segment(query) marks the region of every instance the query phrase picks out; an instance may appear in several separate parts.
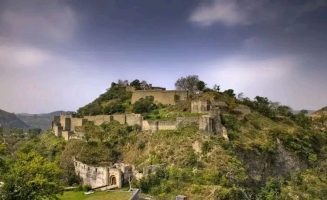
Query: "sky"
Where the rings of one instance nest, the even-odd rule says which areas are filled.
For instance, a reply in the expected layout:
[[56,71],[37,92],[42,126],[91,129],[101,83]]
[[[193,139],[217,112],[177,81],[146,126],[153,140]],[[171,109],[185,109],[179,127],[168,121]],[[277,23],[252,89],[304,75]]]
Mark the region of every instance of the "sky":
[[311,0],[283,1],[261,0],[97,0],[90,1],[85,0],[0,0],[0,109],[16,113],[44,113],[60,110],[75,110],[92,101],[119,79],[131,81],[135,79],[144,80],[154,85],[174,89],[174,83],[178,78],[196,74],[211,87],[215,84],[220,85],[221,90],[234,89],[236,94],[241,93],[252,99],[258,95],[288,105],[297,110],[301,109],[316,110],[327,105],[327,0]]

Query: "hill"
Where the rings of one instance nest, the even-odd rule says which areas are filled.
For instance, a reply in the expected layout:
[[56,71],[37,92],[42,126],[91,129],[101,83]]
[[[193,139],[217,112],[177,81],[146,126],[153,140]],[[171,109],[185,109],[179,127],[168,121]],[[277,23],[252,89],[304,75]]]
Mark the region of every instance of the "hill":
[[26,130],[30,127],[20,119],[13,113],[10,113],[0,109],[0,124],[2,127],[19,128],[24,129],[22,130]]
[[[316,128],[312,120],[303,112],[294,113],[290,107],[272,102],[268,98],[257,96],[251,99],[235,95],[232,89],[221,91],[207,88],[201,92],[190,95],[188,100],[178,102],[174,105],[162,105],[150,97],[144,97],[131,104],[131,93],[123,86],[114,85],[89,104],[79,109],[77,117],[102,114],[129,113],[139,113],[149,122],[166,122],[173,121],[180,117],[201,117],[203,113],[192,113],[191,106],[195,99],[204,102],[210,101],[213,107],[219,107],[220,112],[213,124],[226,127],[226,135],[217,133],[205,134],[199,131],[199,124],[181,124],[176,129],[152,131],[114,121],[97,125],[90,121],[79,127],[78,131],[83,134],[83,139],[71,139],[65,142],[63,138],[56,137],[50,130],[34,139],[20,144],[18,151],[31,152],[35,151],[41,155],[58,163],[64,172],[61,182],[67,185],[79,184],[75,174],[73,156],[79,161],[91,166],[110,166],[114,163],[124,163],[134,165],[136,171],[148,173],[148,165],[165,164],[155,173],[147,176],[140,180],[132,179],[133,187],[141,188],[143,194],[148,194],[158,199],[172,199],[179,194],[184,194],[190,199],[320,199],[324,199],[327,193],[327,147],[327,131]],[[242,108],[250,108],[250,112],[242,112]],[[208,121],[213,118],[204,118]]]
[[[68,141],[62,156],[68,158],[74,155],[82,162],[94,165],[117,162],[132,163],[140,172],[145,166],[163,163],[168,167],[161,173],[134,183],[136,187],[141,188],[144,193],[149,193],[160,199],[172,198],[177,194],[185,194],[192,199],[202,198],[209,199],[255,199],[261,197],[265,199],[307,199],[322,198],[327,186],[327,176],[321,174],[320,169],[327,164],[324,159],[327,154],[326,146],[327,140],[327,133],[323,130],[316,129],[306,112],[295,112],[288,106],[276,104],[265,97],[256,96],[253,100],[248,98],[236,98],[232,88],[223,92],[207,89],[202,93],[192,95],[189,100],[172,105],[161,105],[155,102],[149,97],[145,97],[131,105],[130,95],[123,87],[117,88],[111,87],[108,91],[92,102],[79,110],[79,115],[92,115],[103,114],[99,111],[107,106],[111,108],[104,114],[123,113],[141,113],[146,120],[161,120],[165,121],[174,120],[178,117],[192,115],[190,108],[192,100],[224,101],[227,106],[220,114],[221,123],[227,130],[228,141],[221,135],[210,135],[200,134],[198,127],[190,125],[182,126],[175,130],[160,130],[156,132],[146,131],[134,131],[123,125],[111,123],[98,126],[87,124],[83,130],[90,136],[89,142],[74,140]],[[251,113],[244,114],[233,112],[234,108],[247,107],[251,108]]]
[[30,127],[39,128],[40,128],[44,131],[50,128],[51,128],[51,122],[54,116],[57,116],[66,111],[54,111],[54,112],[43,114],[28,114],[26,113],[16,114],[18,118]]

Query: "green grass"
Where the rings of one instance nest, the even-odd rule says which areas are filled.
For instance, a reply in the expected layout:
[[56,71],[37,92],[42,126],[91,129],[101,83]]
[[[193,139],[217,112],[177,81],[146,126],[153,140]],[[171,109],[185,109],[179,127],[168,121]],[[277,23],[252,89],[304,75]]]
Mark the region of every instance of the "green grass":
[[85,195],[84,192],[80,191],[67,191],[61,196],[59,196],[59,199],[64,200],[128,200],[131,198],[132,194],[132,193],[127,192],[123,191],[122,192],[118,191],[104,192],[94,192],[93,194]]

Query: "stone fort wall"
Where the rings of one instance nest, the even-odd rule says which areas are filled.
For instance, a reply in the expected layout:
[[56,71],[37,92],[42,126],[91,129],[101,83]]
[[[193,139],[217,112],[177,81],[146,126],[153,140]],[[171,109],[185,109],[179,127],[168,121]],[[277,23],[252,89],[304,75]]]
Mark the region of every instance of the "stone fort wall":
[[154,97],[154,101],[159,103],[166,104],[174,105],[176,104],[175,95],[177,95],[179,96],[179,100],[187,100],[188,98],[188,91],[178,90],[135,90],[132,94],[132,99],[131,103],[133,104],[134,103],[141,98],[145,98],[147,96],[152,96]]

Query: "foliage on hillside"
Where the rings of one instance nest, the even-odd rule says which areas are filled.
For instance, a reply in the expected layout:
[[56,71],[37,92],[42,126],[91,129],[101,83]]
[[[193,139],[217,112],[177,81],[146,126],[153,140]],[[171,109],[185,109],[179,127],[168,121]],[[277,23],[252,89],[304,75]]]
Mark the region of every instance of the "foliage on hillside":
[[[327,194],[326,160],[327,156],[327,132],[316,128],[318,121],[311,120],[304,110],[295,114],[290,107],[272,101],[265,97],[257,96],[253,99],[246,98],[242,94],[236,95],[232,89],[221,92],[219,85],[211,89],[204,84],[195,84],[191,88],[198,87],[190,98],[221,101],[226,102],[228,108],[220,113],[221,123],[227,130],[229,142],[219,135],[199,135],[197,126],[182,126],[173,131],[161,130],[155,133],[148,131],[141,131],[139,126],[122,125],[115,121],[97,126],[89,122],[82,127],[85,134],[83,140],[70,140],[66,142],[56,137],[50,132],[36,136],[23,136],[19,130],[11,130],[10,134],[5,137],[6,143],[0,143],[0,169],[2,163],[8,163],[7,159],[14,152],[27,153],[35,152],[47,159],[58,164],[64,172],[64,176],[60,177],[62,185],[71,185],[80,181],[74,173],[73,157],[85,163],[92,165],[109,165],[110,163],[121,162],[132,164],[141,172],[145,166],[164,163],[166,167],[139,181],[133,180],[133,185],[140,188],[144,192],[155,196],[159,199],[171,199],[178,194],[184,194],[191,199],[291,199],[324,199]],[[122,112],[134,112],[142,114],[146,120],[174,120],[178,117],[193,116],[200,116],[190,112],[191,101],[180,102],[173,106],[155,104],[152,97],[145,97],[133,105],[130,104],[131,93],[126,91],[122,85],[113,85],[107,92],[88,105],[79,109],[78,114],[83,115],[110,114]],[[243,106],[251,108],[252,112],[246,115],[231,112],[234,108]],[[141,82],[136,81],[131,84],[141,87]],[[319,123],[323,124],[325,119],[321,118]],[[3,147],[11,146],[5,152]]]
[[110,114],[119,113],[123,113],[129,109],[132,93],[128,91],[126,91],[126,87],[119,85],[115,85],[108,89],[107,90],[106,92],[102,94],[96,99],[92,102],[78,109],[77,114],[81,116],[92,115]]

